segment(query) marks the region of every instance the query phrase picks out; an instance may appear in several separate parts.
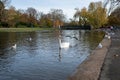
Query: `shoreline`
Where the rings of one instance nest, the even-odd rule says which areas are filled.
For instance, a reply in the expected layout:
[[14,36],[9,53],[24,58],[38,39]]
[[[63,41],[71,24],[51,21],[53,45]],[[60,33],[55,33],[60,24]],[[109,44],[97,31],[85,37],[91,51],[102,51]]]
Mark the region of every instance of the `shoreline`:
[[56,29],[54,28],[0,28],[0,32],[31,32],[44,30],[51,30],[51,31]]
[[111,44],[108,52],[107,53],[103,66],[101,72],[99,79],[100,80],[120,80],[120,30],[119,29],[115,29],[117,30],[114,30],[114,35],[111,35]]
[[101,44],[104,46],[101,48],[96,47],[95,50],[92,51],[92,55],[91,53],[89,57],[88,55],[88,57],[84,62],[79,65],[73,74],[69,76],[67,80],[98,80],[100,75],[103,64],[107,53],[109,49],[111,43],[111,39],[103,38],[103,41],[102,39]]

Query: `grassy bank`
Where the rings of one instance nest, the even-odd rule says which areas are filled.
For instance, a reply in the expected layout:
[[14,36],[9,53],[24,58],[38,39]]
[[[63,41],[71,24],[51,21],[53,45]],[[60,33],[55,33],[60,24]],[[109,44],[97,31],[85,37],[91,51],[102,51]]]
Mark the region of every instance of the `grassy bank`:
[[53,28],[0,28],[0,32],[31,32],[35,31],[48,30],[56,30]]

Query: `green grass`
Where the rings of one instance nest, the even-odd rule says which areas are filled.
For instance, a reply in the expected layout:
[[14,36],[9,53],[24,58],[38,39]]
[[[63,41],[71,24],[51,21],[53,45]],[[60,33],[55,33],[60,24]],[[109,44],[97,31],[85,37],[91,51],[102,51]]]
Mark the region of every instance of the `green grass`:
[[0,32],[31,32],[44,30],[56,30],[53,28],[0,28]]

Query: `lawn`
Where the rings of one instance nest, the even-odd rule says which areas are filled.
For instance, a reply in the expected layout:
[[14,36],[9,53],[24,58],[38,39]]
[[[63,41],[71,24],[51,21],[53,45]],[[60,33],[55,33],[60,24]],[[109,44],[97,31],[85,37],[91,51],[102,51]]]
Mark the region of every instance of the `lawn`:
[[31,32],[35,31],[48,30],[54,30],[54,28],[0,28],[0,32]]

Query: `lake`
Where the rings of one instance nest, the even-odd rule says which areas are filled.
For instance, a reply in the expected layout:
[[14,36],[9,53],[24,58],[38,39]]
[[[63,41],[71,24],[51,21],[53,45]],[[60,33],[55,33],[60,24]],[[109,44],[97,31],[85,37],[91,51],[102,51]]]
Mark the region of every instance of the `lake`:
[[[95,49],[95,48],[102,39],[104,34],[103,32],[95,31],[74,30],[73,30],[65,30],[61,31],[47,31],[27,32],[0,32],[0,80],[66,80],[75,70],[80,63],[81,63],[89,56],[93,49]],[[70,44],[68,48],[60,48],[60,44],[59,39],[61,40],[61,43],[66,42],[67,42]],[[12,48],[12,47],[15,43],[16,44],[16,48]]]

